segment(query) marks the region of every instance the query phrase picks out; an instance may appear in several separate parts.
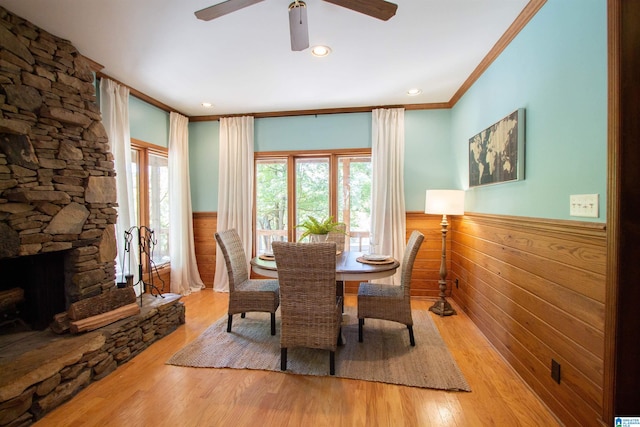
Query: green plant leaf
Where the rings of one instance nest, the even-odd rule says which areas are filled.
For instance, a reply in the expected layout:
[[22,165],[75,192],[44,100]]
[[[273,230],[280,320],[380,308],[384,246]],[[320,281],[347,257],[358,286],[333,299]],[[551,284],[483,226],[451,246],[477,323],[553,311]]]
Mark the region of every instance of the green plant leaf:
[[336,229],[338,225],[342,223],[333,221],[333,216],[320,220],[312,216],[310,216],[295,227],[304,230],[299,240],[299,242],[311,234],[317,234],[324,235]]

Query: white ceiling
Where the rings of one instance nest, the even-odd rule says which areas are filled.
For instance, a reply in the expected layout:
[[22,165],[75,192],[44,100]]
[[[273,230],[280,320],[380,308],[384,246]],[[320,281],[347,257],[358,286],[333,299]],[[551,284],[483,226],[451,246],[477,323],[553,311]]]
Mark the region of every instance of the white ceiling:
[[[104,66],[103,73],[189,116],[266,112],[334,108],[448,102],[525,6],[529,0],[394,0],[398,7],[397,14],[386,22],[319,0],[307,0],[310,45],[325,44],[332,48],[332,54],[324,58],[313,57],[308,50],[293,53],[290,48],[287,7],[291,0],[267,0],[208,22],[198,20],[193,13],[222,0],[0,0],[0,5],[55,35],[71,41],[82,54]],[[422,88],[423,94],[409,98],[405,92],[412,87]],[[201,107],[203,101],[213,102],[214,108]]]

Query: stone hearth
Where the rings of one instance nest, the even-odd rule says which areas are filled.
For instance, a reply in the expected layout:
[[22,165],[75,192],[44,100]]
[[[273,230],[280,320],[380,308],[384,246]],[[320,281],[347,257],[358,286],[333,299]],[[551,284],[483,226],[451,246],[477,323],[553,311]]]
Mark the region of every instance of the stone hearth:
[[154,297],[145,293],[140,314],[116,322],[92,332],[78,335],[57,335],[48,330],[0,337],[0,425],[27,426],[70,398],[91,382],[100,380],[134,357],[153,343],[172,332],[185,321],[185,308],[180,295],[166,293],[164,298]]

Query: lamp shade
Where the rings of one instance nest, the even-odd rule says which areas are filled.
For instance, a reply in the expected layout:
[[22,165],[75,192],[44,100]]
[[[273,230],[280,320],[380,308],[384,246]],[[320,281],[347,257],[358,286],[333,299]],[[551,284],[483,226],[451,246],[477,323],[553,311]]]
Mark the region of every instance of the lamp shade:
[[426,190],[425,213],[430,214],[455,215],[464,215],[464,196],[465,192],[462,190]]

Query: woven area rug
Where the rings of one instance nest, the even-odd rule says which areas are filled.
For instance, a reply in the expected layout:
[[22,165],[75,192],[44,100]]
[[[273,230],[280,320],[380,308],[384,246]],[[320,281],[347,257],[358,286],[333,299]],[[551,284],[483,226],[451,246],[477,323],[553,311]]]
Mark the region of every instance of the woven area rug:
[[[470,391],[470,388],[443,341],[427,310],[413,310],[416,347],[410,347],[407,327],[394,322],[366,319],[363,344],[358,342],[358,327],[355,307],[345,307],[344,323],[342,330],[346,343],[336,350],[336,377],[347,378],[453,391]],[[270,336],[269,313],[247,313],[244,319],[235,315],[231,334],[226,332],[227,315],[217,321],[196,339],[172,356],[166,363],[173,365],[204,368],[226,368],[267,370],[280,372],[280,357],[279,334]],[[287,373],[323,376],[329,375],[329,351],[300,348],[288,349]],[[280,330],[279,313],[277,313],[277,331]]]

